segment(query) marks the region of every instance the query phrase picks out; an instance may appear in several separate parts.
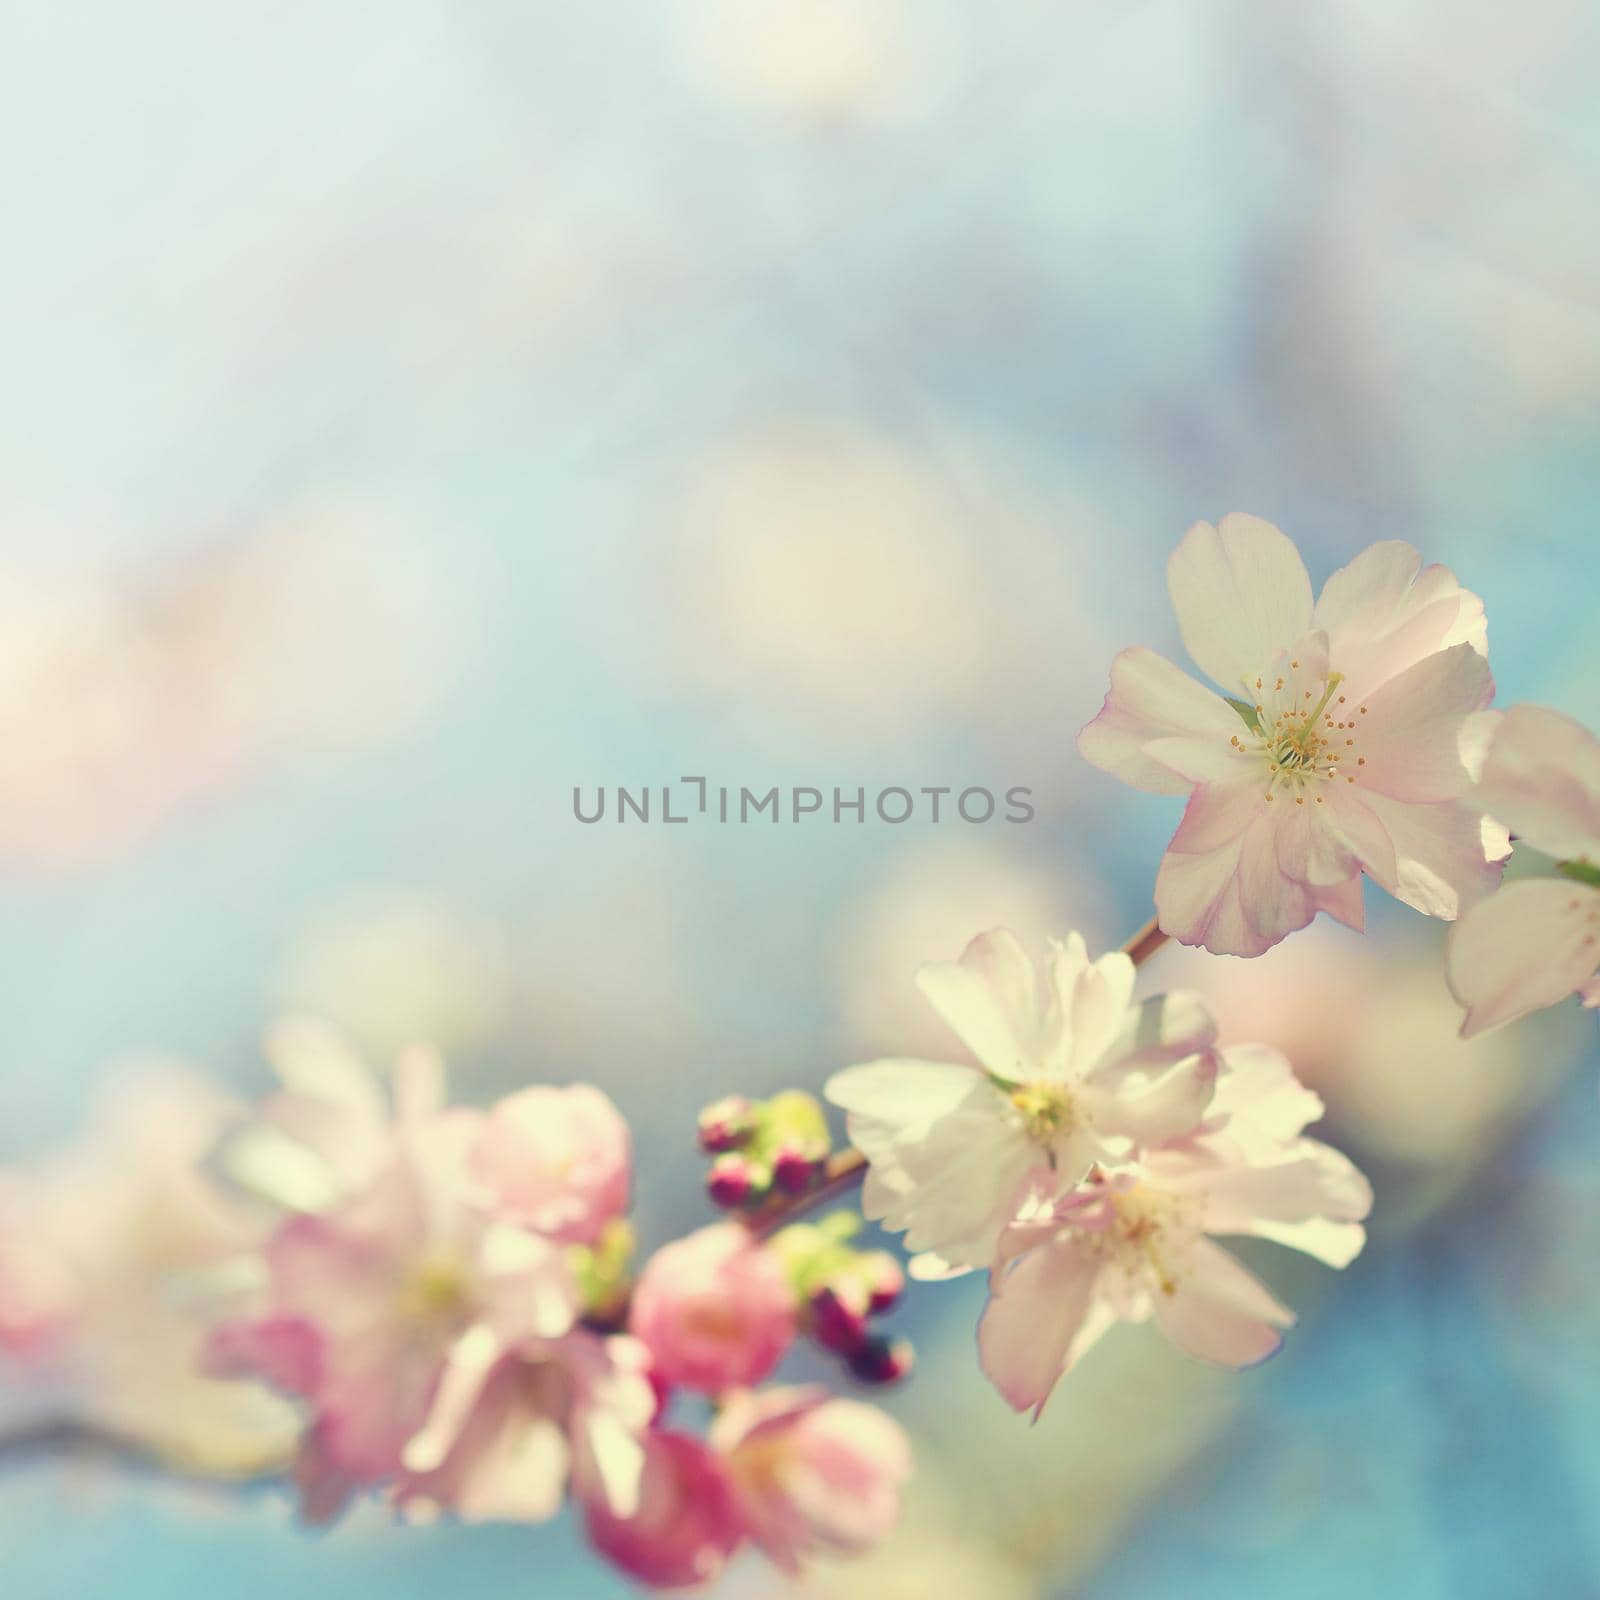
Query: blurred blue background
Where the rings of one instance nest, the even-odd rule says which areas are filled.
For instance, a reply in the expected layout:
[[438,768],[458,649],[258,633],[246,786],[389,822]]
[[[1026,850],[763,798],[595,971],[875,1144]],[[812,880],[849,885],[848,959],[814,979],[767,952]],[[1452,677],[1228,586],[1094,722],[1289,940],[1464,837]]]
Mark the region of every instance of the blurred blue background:
[[[640,1231],[655,1243],[703,1218],[692,1113],[716,1093],[801,1084],[870,1054],[938,1051],[910,974],[995,923],[1116,944],[1142,921],[1175,808],[1084,767],[1072,748],[1124,643],[1177,650],[1161,563],[1191,521],[1248,509],[1292,533],[1318,581],[1373,539],[1404,536],[1487,598],[1499,692],[1599,721],[1600,14],[1589,0],[1338,0],[1315,8],[1261,0],[671,0],[39,5],[10,0],[0,93],[9,175],[0,329],[9,380],[0,403],[0,1158],[21,1163],[78,1137],[97,1095],[142,1056],[181,1057],[247,1095],[265,1087],[260,1035],[286,1009],[330,1016],[378,1060],[415,1035],[438,1040],[471,1098],[534,1079],[598,1081],[640,1130]],[[751,1562],[725,1580],[726,1594],[1074,1596],[1600,1596],[1599,1121],[1593,1026],[1568,1009],[1464,1048],[1438,974],[1439,929],[1369,896],[1368,940],[1319,927],[1256,965],[1164,952],[1146,978],[1213,991],[1232,1035],[1283,1042],[1330,1103],[1329,1134],[1375,1172],[1380,1205],[1370,1252],[1343,1276],[1269,1256],[1260,1267],[1305,1316],[1282,1358],[1237,1380],[1200,1371],[1133,1330],[1096,1352],[1031,1431],[988,1390],[973,1362],[974,1287],[920,1290],[900,1316],[922,1365],[894,1400],[922,1462],[904,1533],[880,1558],[791,1587]],[[12,1471],[0,1485],[5,1590],[20,1600],[323,1591],[359,1596],[618,1595],[570,1529],[398,1532],[373,1513],[316,1539],[295,1530],[282,1495],[181,1489],[71,1464]],[[572,787],[672,784],[685,773],[732,785],[1032,787],[1032,824],[577,825]]]

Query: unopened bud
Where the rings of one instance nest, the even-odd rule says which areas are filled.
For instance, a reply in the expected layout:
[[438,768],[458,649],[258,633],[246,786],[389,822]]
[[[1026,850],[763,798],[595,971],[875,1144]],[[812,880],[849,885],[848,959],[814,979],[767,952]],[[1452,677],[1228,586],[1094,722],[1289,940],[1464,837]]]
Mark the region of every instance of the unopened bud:
[[786,1144],[773,1157],[773,1179],[778,1188],[791,1195],[802,1195],[812,1187],[819,1175],[824,1159],[796,1144]]
[[698,1137],[702,1149],[709,1153],[726,1152],[737,1148],[749,1139],[756,1126],[755,1110],[750,1101],[743,1096],[733,1095],[714,1102],[700,1112],[698,1120]]
[[861,1258],[870,1295],[869,1308],[872,1313],[882,1313],[892,1308],[898,1301],[904,1289],[905,1277],[899,1262],[890,1253],[878,1251]]
[[875,1335],[867,1338],[849,1358],[850,1371],[860,1381],[871,1384],[886,1384],[900,1381],[909,1374],[914,1364],[914,1352],[908,1340]]
[[707,1194],[714,1204],[724,1208],[735,1208],[748,1203],[755,1188],[753,1171],[749,1162],[738,1153],[727,1153],[718,1157],[709,1170],[706,1182]]
[[811,1298],[808,1306],[812,1335],[821,1346],[843,1355],[852,1356],[861,1349],[867,1338],[867,1314],[865,1302],[843,1287],[827,1286],[817,1291]]

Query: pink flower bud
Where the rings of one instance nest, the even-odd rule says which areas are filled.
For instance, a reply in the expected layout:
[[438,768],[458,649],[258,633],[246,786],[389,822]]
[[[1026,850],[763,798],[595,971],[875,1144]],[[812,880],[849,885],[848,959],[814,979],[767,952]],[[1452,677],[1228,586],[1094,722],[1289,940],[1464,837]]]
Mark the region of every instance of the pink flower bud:
[[872,1335],[849,1358],[850,1371],[859,1381],[871,1384],[885,1384],[899,1382],[909,1374],[914,1364],[914,1351],[907,1339]]
[[708,1153],[720,1153],[736,1149],[748,1140],[755,1128],[755,1112],[751,1102],[743,1096],[734,1095],[723,1098],[707,1106],[700,1112],[698,1120],[698,1135],[701,1148]]
[[869,1311],[874,1314],[886,1312],[896,1304],[904,1290],[905,1276],[899,1263],[891,1254],[879,1251],[863,1257],[861,1264],[866,1270],[866,1279],[870,1289]]
[[811,1188],[819,1175],[822,1162],[815,1154],[796,1144],[787,1144],[778,1151],[773,1160],[773,1179],[778,1188],[791,1195],[802,1195]]
[[503,1099],[490,1111],[485,1129],[470,1155],[470,1169],[491,1209],[500,1218],[570,1242],[592,1243],[627,1206],[631,1165],[629,1130],[610,1100],[595,1087],[579,1084],[566,1087],[534,1086]]
[[741,1155],[730,1152],[719,1157],[709,1169],[706,1185],[708,1195],[714,1204],[726,1209],[736,1208],[747,1203],[755,1194],[754,1172],[750,1163]]
[[796,1313],[793,1292],[779,1259],[736,1223],[708,1226],[659,1250],[646,1265],[635,1289],[630,1329],[648,1348],[663,1380],[711,1394],[761,1381],[779,1363],[795,1336]]
[[847,1356],[857,1351],[867,1337],[867,1302],[865,1296],[852,1283],[824,1286],[812,1296],[808,1306],[812,1336],[823,1347]]

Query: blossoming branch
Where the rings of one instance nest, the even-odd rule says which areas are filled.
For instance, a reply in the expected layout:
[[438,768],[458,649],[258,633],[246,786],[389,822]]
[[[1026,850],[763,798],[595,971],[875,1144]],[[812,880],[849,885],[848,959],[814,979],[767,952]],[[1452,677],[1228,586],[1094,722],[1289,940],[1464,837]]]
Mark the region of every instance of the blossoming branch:
[[[1190,529],[1169,563],[1169,590],[1185,647],[1214,689],[1140,645],[1114,659],[1106,703],[1078,740],[1089,762],[1143,790],[1185,797],[1184,812],[1154,881],[1155,919],[1121,950],[1098,956],[1071,930],[1037,953],[1000,928],[914,976],[950,1036],[949,1061],[899,1057],[843,1067],[821,1086],[850,1139],[837,1151],[822,1102],[800,1086],[758,1102],[735,1092],[702,1110],[696,1130],[718,1219],[637,1259],[629,1126],[594,1086],[533,1084],[484,1109],[449,1102],[442,1065],[427,1049],[406,1052],[385,1086],[331,1031],[286,1024],[268,1042],[280,1089],[253,1109],[189,1083],[111,1119],[80,1160],[0,1174],[0,1355],[65,1399],[13,1445],[72,1449],[92,1440],[200,1477],[288,1474],[308,1522],[332,1521],[358,1496],[378,1496],[404,1521],[542,1523],[570,1504],[598,1554],[648,1586],[703,1584],[746,1548],[793,1574],[814,1556],[863,1553],[893,1529],[912,1453],[899,1424],[857,1394],[907,1377],[911,1347],[886,1324],[907,1284],[984,1274],[979,1364],[1006,1404],[1036,1417],[1057,1385],[1118,1323],[1152,1321],[1184,1356],[1241,1369],[1275,1353],[1295,1316],[1219,1240],[1262,1238],[1342,1269],[1362,1250],[1373,1191],[1352,1162],[1307,1132],[1324,1108],[1278,1051],[1221,1037],[1203,996],[1185,990],[1136,999],[1136,972],[1171,938],[1229,956],[1255,957],[1323,912],[1361,930],[1364,876],[1426,915],[1452,921],[1447,970],[1471,1034],[1572,995],[1600,1004],[1600,740],[1560,713],[1526,705],[1494,712],[1483,603],[1399,541],[1372,545],[1314,592],[1297,549],[1272,525],[1240,514]],[[785,1383],[782,1365],[802,1341],[832,1358],[837,1385]],[[861,1216],[833,1205],[859,1188],[863,1216],[903,1242],[909,1262],[863,1237]],[[1537,867],[1501,887],[1513,833]],[[165,1219],[156,1241],[109,1225],[150,1215]],[[203,1444],[172,1418],[206,1419]],[[134,1350],[136,1382],[110,1382]]]

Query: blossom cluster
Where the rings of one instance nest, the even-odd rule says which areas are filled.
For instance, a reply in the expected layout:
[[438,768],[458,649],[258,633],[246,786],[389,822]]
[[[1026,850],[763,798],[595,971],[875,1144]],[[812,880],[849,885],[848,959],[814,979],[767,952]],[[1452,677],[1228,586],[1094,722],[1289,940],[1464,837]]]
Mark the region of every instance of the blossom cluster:
[[1255,1234],[1343,1267],[1360,1251],[1372,1192],[1346,1158],[1302,1132],[1323,1110],[1282,1056],[1262,1046],[1219,1047],[1214,1026],[1197,996],[1183,992],[1135,1003],[1133,962],[1121,951],[1091,961],[1080,935],[1054,944],[1041,973],[1014,936],[1002,930],[978,936],[956,962],[927,966],[917,975],[922,992],[973,1057],[970,1064],[887,1059],[849,1068],[830,1078],[825,1093],[847,1112],[850,1135],[870,1163],[862,1198],[865,1214],[906,1235],[914,1276],[938,1278],[982,1268],[989,1273],[991,1298],[979,1331],[982,1365],[1008,1403],[1038,1413],[1059,1378],[1116,1322],[1151,1319],[1185,1352],[1223,1365],[1245,1367],[1272,1354],[1293,1317],[1213,1236]]
[[[1484,604],[1442,565],[1429,565],[1401,540],[1375,543],[1332,576],[1315,599],[1300,553],[1280,530],[1257,517],[1235,514],[1190,528],[1169,561],[1168,587],[1184,644],[1215,690],[1144,646],[1129,647],[1114,660],[1105,705],[1078,737],[1086,759],[1141,790],[1187,796],[1185,812],[1156,876],[1155,901],[1163,932],[1218,954],[1256,956],[1324,912],[1360,931],[1364,924],[1362,878],[1367,876],[1422,913],[1452,922],[1448,979],[1467,1011],[1463,1033],[1481,1032],[1577,993],[1589,1007],[1600,1003],[1600,740],[1567,715],[1530,704],[1494,711]],[[1513,840],[1552,859],[1553,872],[1500,885]]]
[[[910,1453],[896,1424],[874,1408],[815,1387],[763,1387],[795,1340],[805,1313],[786,1256],[739,1223],[716,1224],[661,1248],[632,1276],[629,1130],[608,1098],[590,1085],[526,1087],[485,1110],[448,1105],[437,1059],[412,1051],[395,1066],[392,1105],[358,1060],[322,1029],[302,1025],[281,1031],[271,1052],[284,1087],[223,1143],[216,1162],[229,1179],[281,1211],[262,1246],[251,1301],[214,1327],[205,1357],[213,1375],[263,1380],[304,1410],[293,1475],[308,1519],[331,1520],[358,1491],[379,1491],[408,1520],[541,1522],[574,1501],[596,1549],[637,1579],[667,1588],[707,1580],[746,1542],[791,1571],[810,1553],[866,1549],[893,1526]],[[716,1416],[703,1436],[672,1417],[698,1398],[714,1403]]]
[[[747,1546],[794,1574],[813,1556],[863,1553],[893,1529],[911,1462],[905,1435],[882,1410],[821,1385],[782,1383],[778,1371],[800,1340],[837,1358],[840,1378],[880,1386],[911,1371],[911,1347],[879,1325],[912,1279],[987,1275],[977,1346],[983,1370],[1009,1405],[1037,1416],[1060,1379],[1118,1322],[1152,1322],[1184,1354],[1237,1370],[1272,1355],[1295,1317],[1219,1240],[1266,1239],[1342,1269],[1362,1251],[1373,1191],[1351,1160],[1307,1133],[1324,1106],[1277,1050],[1225,1041],[1197,993],[1136,997],[1137,968],[1168,936],[1225,955],[1255,957],[1323,912],[1360,930],[1365,877],[1451,929],[1446,971],[1473,1034],[1574,995],[1600,1007],[1600,739],[1559,713],[1530,705],[1494,711],[1482,603],[1399,541],[1371,546],[1314,593],[1299,553],[1271,524],[1238,514],[1190,529],[1171,559],[1168,582],[1184,644],[1215,690],[1142,646],[1116,657],[1104,707],[1078,738],[1087,759],[1137,787],[1187,800],[1155,882],[1156,921],[1125,949],[1094,958],[1077,932],[1051,943],[1041,966],[1009,931],[981,933],[956,960],[923,966],[916,981],[965,1059],[876,1059],[832,1074],[823,1093],[843,1113],[854,1152],[835,1152],[824,1106],[803,1090],[717,1100],[698,1119],[708,1195],[723,1217],[634,1261],[631,1133],[597,1087],[535,1083],[483,1108],[449,1103],[441,1062],[422,1048],[403,1054],[387,1088],[326,1028],[286,1023],[268,1043],[281,1088],[252,1112],[189,1086],[162,1113],[121,1119],[91,1161],[39,1174],[0,1173],[0,1354],[75,1390],[73,1421],[212,1475],[291,1470],[306,1519],[331,1521],[360,1493],[381,1496],[403,1520],[543,1522],[572,1505],[597,1552],[638,1581],[665,1589],[707,1582]],[[903,1240],[911,1262],[865,1242],[852,1212],[801,1220],[860,1181],[863,1214]],[[202,1444],[171,1421],[227,1414],[257,1443]],[[165,1220],[158,1239],[133,1235],[153,1215]]]

